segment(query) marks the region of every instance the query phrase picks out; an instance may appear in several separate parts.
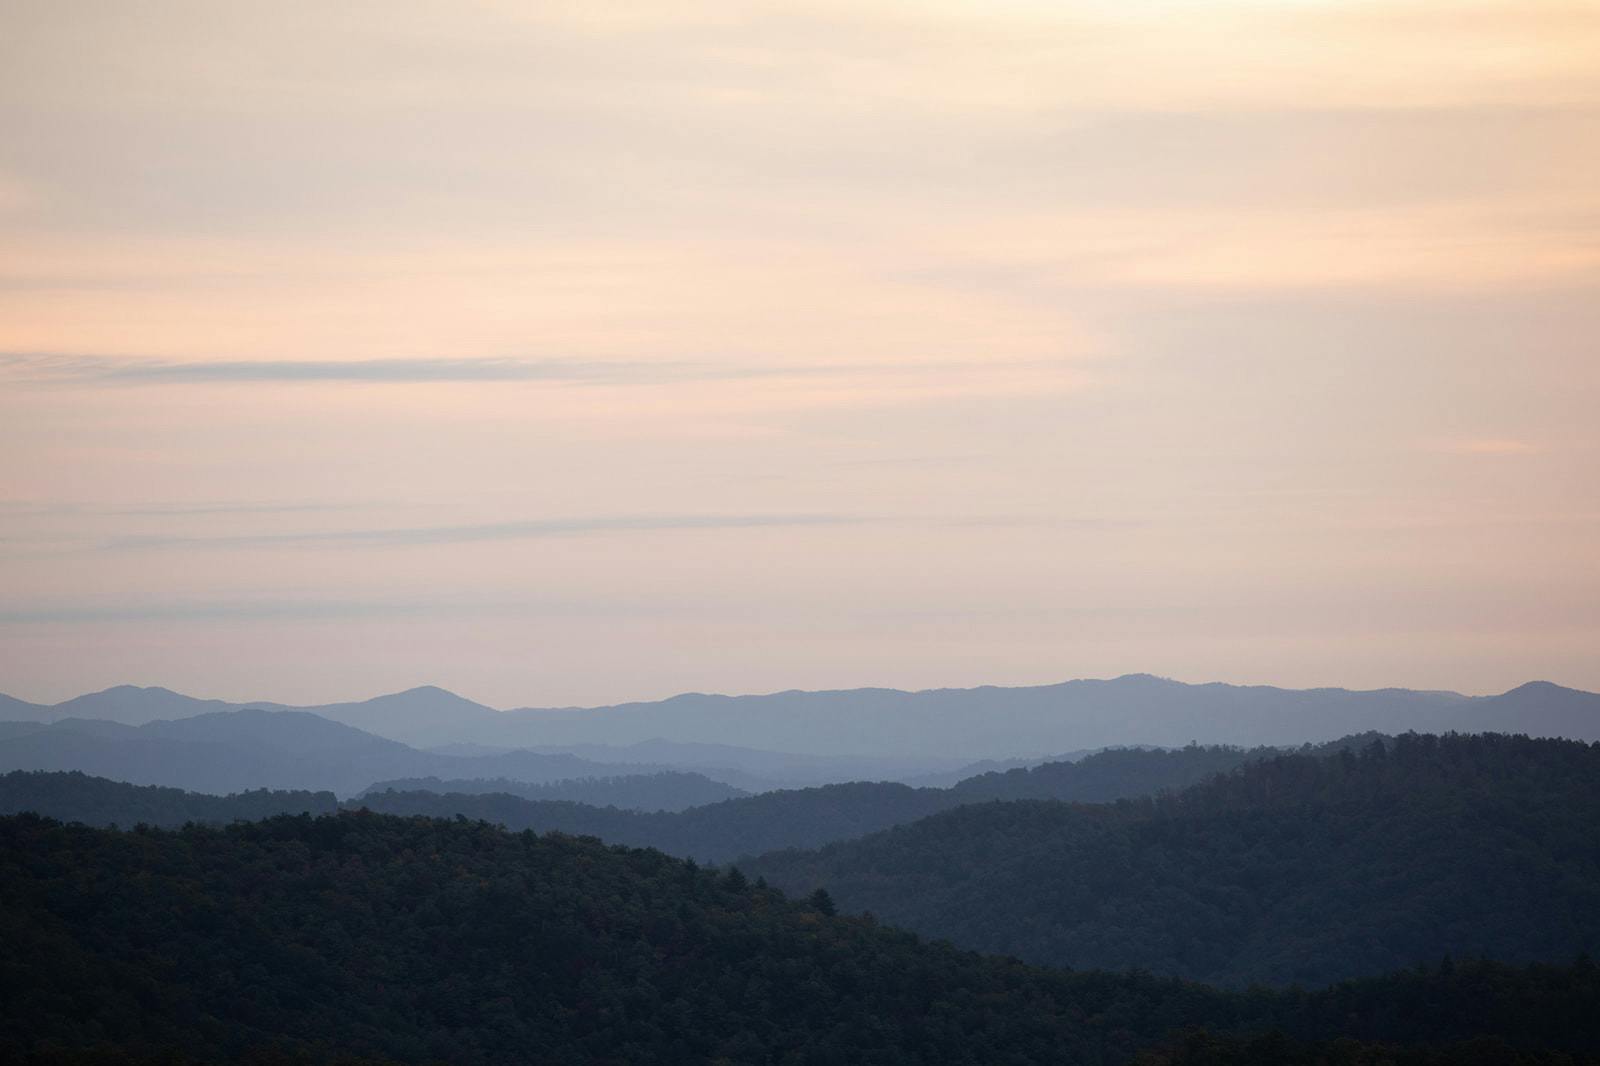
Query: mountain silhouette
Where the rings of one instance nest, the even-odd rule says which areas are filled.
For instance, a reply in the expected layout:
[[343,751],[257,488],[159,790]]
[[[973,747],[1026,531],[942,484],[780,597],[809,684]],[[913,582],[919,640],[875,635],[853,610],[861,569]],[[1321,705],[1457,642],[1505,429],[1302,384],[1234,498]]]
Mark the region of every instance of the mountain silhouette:
[[[1057,752],[1135,745],[1177,746],[1191,741],[1252,746],[1326,741],[1357,733],[1493,731],[1600,741],[1600,695],[1536,681],[1492,697],[1472,697],[1441,691],[1312,689],[1184,683],[1140,673],[1106,680],[1079,680],[1044,686],[906,691],[878,688],[736,696],[685,694],[664,700],[602,707],[495,710],[436,687],[425,686],[365,701],[293,708],[259,701],[240,704],[194,699],[166,689],[120,686],[44,709],[24,703],[13,712],[31,718],[94,718],[135,724],[245,707],[304,711],[415,747],[473,744],[502,749],[563,749],[593,761],[654,762],[691,770],[726,765],[787,784],[872,778],[897,779],[945,773],[972,761],[1031,759]],[[828,766],[778,772],[757,762],[794,755],[831,759],[878,759],[878,765]],[[654,744],[678,749],[676,754],[648,750]]]
[[306,712],[245,708],[132,726],[106,719],[68,718],[53,722],[7,723],[0,731],[0,772],[15,770],[79,771],[113,780],[223,794],[252,789],[326,790],[350,796],[380,780],[421,777],[460,778],[506,778],[532,784],[561,780],[659,772],[671,768],[658,765],[600,764],[565,754],[513,751],[474,757],[425,752]]

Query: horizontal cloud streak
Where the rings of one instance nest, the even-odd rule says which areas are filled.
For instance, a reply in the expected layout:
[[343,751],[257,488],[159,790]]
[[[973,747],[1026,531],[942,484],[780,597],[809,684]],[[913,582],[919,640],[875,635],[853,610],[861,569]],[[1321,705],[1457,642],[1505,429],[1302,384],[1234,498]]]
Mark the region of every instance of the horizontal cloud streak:
[[1529,441],[1507,438],[1484,438],[1448,442],[1442,449],[1455,454],[1496,456],[1531,455],[1540,451],[1539,445]]
[[460,381],[589,381],[638,374],[642,368],[637,365],[556,360],[532,361],[501,359],[378,359],[354,361],[226,361],[195,363],[162,363],[111,368],[101,375],[102,380],[133,383],[288,382],[329,382],[417,383]]
[[109,539],[101,546],[112,549],[152,549],[174,547],[260,547],[306,545],[404,546],[566,537],[590,534],[844,525],[855,525],[873,521],[870,517],[841,514],[774,514],[770,515],[662,515],[608,516],[420,527],[197,536],[136,535]]
[[230,601],[226,602],[192,602],[126,603],[113,605],[12,607],[0,610],[0,625],[40,625],[59,624],[182,621],[364,618],[439,612],[440,604],[425,602],[306,601]]
[[29,353],[0,353],[0,370],[26,382],[54,385],[153,385],[311,383],[401,384],[538,382],[580,385],[643,385],[759,379],[814,378],[992,371],[998,369],[1047,369],[1049,364],[1035,360],[907,361],[877,363],[734,363],[492,357],[430,358],[384,358],[349,360],[157,360],[98,355],[53,355]]
[[558,383],[651,382],[721,376],[750,376],[749,368],[723,370],[701,365],[567,359],[472,358],[395,358],[352,360],[218,360],[184,361],[146,360],[93,355],[79,356],[46,356],[17,353],[0,357],[0,365],[35,381],[60,384],[74,383],[135,385],[233,383],[307,383],[342,382],[378,384],[539,381]]
[[549,617],[632,617],[663,612],[662,605],[608,599],[602,596],[582,597],[532,594],[505,597],[395,598],[324,599],[275,597],[224,599],[128,599],[112,602],[66,603],[46,601],[0,607],[0,626],[31,626],[138,623],[315,621],[458,618],[467,619]]

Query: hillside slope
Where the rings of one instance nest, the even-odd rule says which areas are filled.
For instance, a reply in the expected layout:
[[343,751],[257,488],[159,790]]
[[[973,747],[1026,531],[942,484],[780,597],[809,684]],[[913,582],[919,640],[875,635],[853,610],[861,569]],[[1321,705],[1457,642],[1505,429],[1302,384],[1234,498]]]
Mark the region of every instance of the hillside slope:
[[664,771],[651,774],[578,778],[534,784],[503,778],[471,779],[409,778],[374,783],[367,792],[402,792],[417,791],[441,794],[507,794],[534,801],[563,801],[643,812],[678,811],[746,796],[746,792],[698,773],[675,771]]
[[524,790],[519,794],[484,794],[481,789],[439,793],[432,789],[371,791],[360,797],[360,805],[386,813],[443,817],[463,815],[517,829],[551,830],[596,836],[609,842],[657,848],[671,854],[716,863],[779,849],[811,847],[859,837],[965,804],[1021,797],[1102,802],[1180,787],[1249,761],[1279,754],[1275,750],[1193,746],[1175,751],[1115,750],[1097,753],[1077,761],[975,776],[948,789],[916,788],[890,782],[861,782],[770,792],[663,814],[598,809],[581,803],[540,801]]
[[90,776],[80,772],[14,771],[0,776],[0,815],[28,812],[86,825],[131,827],[142,824],[159,827],[178,827],[193,821],[226,824],[239,820],[257,820],[283,813],[333,814],[339,807],[333,792],[256,790],[221,796],[157,786],[142,786]]
[[795,903],[748,881],[661,856],[561,837],[508,834],[483,825],[347,814],[325,818],[288,817],[218,829],[129,833],[72,827],[28,816],[0,818],[0,880],[8,889],[0,931],[0,1058],[24,1062],[47,1046],[109,1049],[104,1062],[164,1055],[210,1061],[271,1053],[320,1060],[344,1054],[468,1064],[539,1063],[1117,1063],[1178,1030],[1200,1026],[1231,1034],[1281,1028],[1298,1037],[1457,1041],[1488,1035],[1524,1046],[1600,1050],[1600,983],[1592,966],[1523,971],[1486,966],[1462,975],[1417,973],[1313,995],[1235,995],[1149,977],[1054,973],[932,945],[862,920],[831,917],[825,904]]
[[1319,983],[1401,967],[1450,954],[1515,960],[1562,959],[1600,944],[1600,745],[1497,736],[1403,737],[1352,756],[1285,756],[1256,764],[1169,798],[1095,807],[1039,802],[969,805],[879,834],[815,851],[770,854],[746,867],[796,892],[824,884],[843,907],[973,948],[1074,967],[1139,968],[1217,982]]

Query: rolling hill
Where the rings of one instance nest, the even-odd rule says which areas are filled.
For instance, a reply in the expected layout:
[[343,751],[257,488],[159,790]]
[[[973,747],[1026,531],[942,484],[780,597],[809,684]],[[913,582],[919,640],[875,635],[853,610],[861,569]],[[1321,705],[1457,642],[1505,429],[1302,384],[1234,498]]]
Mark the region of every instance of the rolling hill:
[[1143,969],[1221,983],[1322,983],[1452,955],[1510,960],[1563,959],[1600,943],[1600,745],[1500,736],[1405,736],[1334,756],[1288,755],[1257,762],[1172,796],[1098,806],[1022,801],[962,806],[895,829],[814,851],[774,852],[745,867],[797,893],[825,885],[842,907],[969,947],[1053,965]]
[[533,801],[561,801],[640,812],[677,811],[747,796],[746,792],[698,773],[663,771],[658,773],[623,776],[566,779],[540,784],[531,784],[504,778],[442,780],[436,777],[402,779],[374,783],[366,792],[425,792],[437,794],[505,794]]
[[228,827],[119,832],[63,825],[31,816],[0,818],[0,879],[8,894],[0,924],[0,1058],[15,1062],[323,1061],[348,1056],[398,1062],[507,1063],[905,1063],[1112,1064],[1200,1027],[1229,1038],[1280,1031],[1297,1040],[1415,1041],[1441,1064],[1462,1041],[1491,1039],[1549,1065],[1600,1050],[1600,979],[1593,965],[1517,969],[1489,964],[1409,972],[1317,993],[1235,995],[1151,976],[1050,972],[929,943],[865,920],[834,916],[826,898],[795,902],[757,883],[662,856],[562,837],[509,834],[481,824],[347,814],[319,818],[286,816]]
[[[655,847],[672,854],[715,863],[787,847],[810,847],[861,836],[964,804],[1023,797],[1104,801],[1176,788],[1248,761],[1276,755],[1278,750],[1192,747],[1175,751],[1111,750],[1074,762],[979,775],[947,789],[915,788],[891,782],[864,782],[723,798],[734,789],[698,775],[674,773],[603,778],[583,777],[534,785],[505,778],[443,780],[435,777],[395,779],[375,785],[345,805],[401,814],[482,819],[515,829],[553,830],[601,837],[609,842]],[[70,819],[81,818],[83,809],[98,812],[93,824],[181,824],[183,817],[152,819],[149,792],[132,810],[120,811],[113,801],[130,787],[76,773],[12,773],[7,809]],[[104,731],[139,737],[145,730],[98,722]],[[713,801],[674,810],[667,808],[708,795]],[[175,813],[190,809],[186,803],[166,803]],[[150,742],[135,742],[134,751],[144,751]],[[470,765],[480,757],[453,757]],[[88,795],[72,796],[74,783]]]
[[552,830],[599,837],[609,842],[657,848],[670,854],[720,863],[781,848],[808,847],[852,839],[962,805],[1023,797],[1102,802],[1182,787],[1254,759],[1277,756],[1278,750],[1193,746],[1175,751],[1113,749],[1072,762],[979,775],[946,789],[916,788],[893,782],[859,782],[793,790],[778,790],[668,814],[599,809],[582,803],[539,801],[525,794],[441,793],[428,790],[368,791],[358,803],[385,813],[442,817],[461,815],[517,829]]
[[258,820],[278,814],[328,814],[338,811],[338,799],[330,792],[256,790],[222,796],[157,786],[141,786],[90,776],[80,772],[14,771],[0,776],[0,814],[40,813],[65,822],[80,822],[87,825],[132,827],[141,824],[172,829],[191,822],[225,824],[241,820]]

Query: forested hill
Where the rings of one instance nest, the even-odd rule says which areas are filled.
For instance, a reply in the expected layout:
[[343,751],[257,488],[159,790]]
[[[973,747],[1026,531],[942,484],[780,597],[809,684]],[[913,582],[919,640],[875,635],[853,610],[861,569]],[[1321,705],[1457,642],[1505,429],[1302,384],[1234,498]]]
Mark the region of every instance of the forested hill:
[[794,891],[825,884],[842,907],[981,950],[1010,953],[1035,962],[1083,967],[1140,968],[1231,984],[1253,981],[1319,983],[1392,969],[1449,954],[1513,960],[1561,959],[1600,943],[1600,745],[1484,735],[1402,738],[1331,756],[1289,755],[1257,763],[1175,795],[1098,807],[1038,802],[971,805],[870,837],[817,851],[770,854],[747,867]]
[[523,796],[432,792],[423,790],[370,791],[358,801],[372,810],[398,814],[480,818],[515,829],[553,830],[598,836],[609,842],[658,848],[671,854],[712,862],[722,862],[779,849],[811,847],[856,838],[966,804],[1022,797],[1102,802],[1179,788],[1248,762],[1278,755],[1278,749],[1191,746],[1171,751],[1148,749],[1106,750],[1073,762],[1050,763],[1030,769],[978,775],[947,789],[916,788],[889,782],[864,782],[770,792],[667,814],[604,810],[576,803],[530,801]]
[[133,827],[140,824],[173,828],[189,822],[227,823],[238,820],[256,820],[283,813],[333,813],[339,806],[333,792],[255,790],[221,796],[159,786],[141,786],[91,776],[80,772],[14,771],[0,776],[0,814],[27,812],[44,814],[68,822],[81,822],[89,825]]
[[527,783],[507,778],[442,780],[436,777],[410,778],[375,783],[368,791],[424,791],[438,793],[503,793],[537,801],[554,800],[640,811],[677,811],[745,796],[750,793],[696,772],[662,771],[657,773],[575,778],[542,783]]
[[675,812],[635,812],[562,801],[534,801],[507,794],[436,793],[424,791],[368,792],[356,804],[380,813],[480,819],[515,830],[554,831],[599,837],[609,843],[656,848],[672,855],[719,863],[779,848],[809,847],[858,837],[948,809],[958,801],[946,790],[916,789],[900,784],[882,782],[831,785],[801,790],[771,792]]
[[1150,976],[1050,972],[926,943],[863,919],[834,917],[826,899],[792,902],[736,873],[573,838],[507,833],[483,824],[348,813],[181,830],[107,831],[24,816],[0,817],[0,1059],[71,1062],[61,1049],[106,1047],[109,1060],[222,1061],[253,1053],[325,1060],[342,1054],[457,1063],[1116,1063],[1201,1026],[1225,1038],[1281,1029],[1292,1039],[1451,1042],[1488,1037],[1519,1046],[1588,1053],[1600,1051],[1600,980],[1590,964],[1522,971],[1493,965],[1413,972],[1318,993],[1232,995]]
[[[917,788],[886,782],[866,782],[771,792],[665,813],[606,808],[675,806],[695,797],[718,799],[735,790],[696,774],[672,773],[581,779],[536,786],[509,779],[444,780],[424,777],[385,782],[349,804],[397,814],[480,818],[512,828],[594,835],[613,843],[655,847],[676,855],[718,862],[783,848],[815,846],[858,837],[960,805],[995,798],[1035,797],[1104,800],[1174,788],[1248,761],[1276,754],[1276,750],[1193,746],[1178,750],[1107,750],[1076,761],[972,777],[949,789]],[[28,811],[86,824],[177,826],[192,820],[224,823],[276,814],[334,810],[330,793],[256,791],[218,798],[173,788],[139,787],[68,772],[15,772],[0,778],[0,813]]]
[[[1075,761],[1048,762],[1035,766],[972,776],[951,787],[951,793],[967,803],[991,800],[1040,799],[1100,803],[1182,789],[1244,765],[1283,754],[1282,749],[1267,747],[1249,749],[1222,745],[1191,745],[1176,749],[1140,748],[1109,748]],[[1352,747],[1379,738],[1375,733],[1302,749],[1308,753],[1327,753]]]

